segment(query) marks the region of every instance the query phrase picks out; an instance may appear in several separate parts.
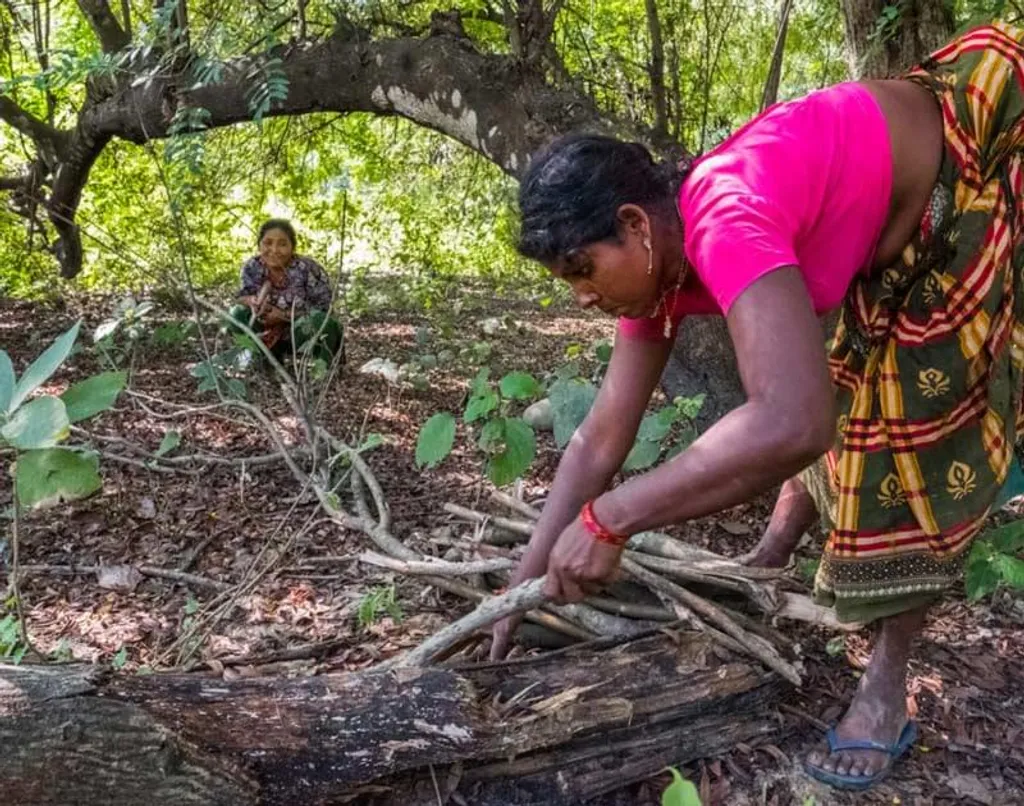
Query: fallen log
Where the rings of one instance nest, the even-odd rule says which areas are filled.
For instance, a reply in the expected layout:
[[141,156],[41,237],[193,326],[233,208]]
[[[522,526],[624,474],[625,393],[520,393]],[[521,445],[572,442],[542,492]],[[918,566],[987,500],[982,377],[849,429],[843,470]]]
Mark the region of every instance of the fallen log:
[[450,668],[411,668],[288,679],[223,679],[194,674],[115,676],[80,666],[0,666],[0,789],[5,803],[89,806],[223,804],[297,804],[356,803],[368,806],[404,806],[469,803],[478,806],[552,806],[580,804],[676,764],[720,753],[740,742],[749,743],[776,731],[775,706],[786,684],[759,664],[725,650],[701,633],[654,634],[619,646],[596,642],[528,658]]

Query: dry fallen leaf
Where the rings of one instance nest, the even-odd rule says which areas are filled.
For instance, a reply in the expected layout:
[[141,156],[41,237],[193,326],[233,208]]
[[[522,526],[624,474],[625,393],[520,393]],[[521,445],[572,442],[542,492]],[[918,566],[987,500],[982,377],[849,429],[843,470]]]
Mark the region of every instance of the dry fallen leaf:
[[134,591],[143,578],[141,574],[133,565],[114,565],[112,566],[101,566],[97,572],[97,582],[100,588],[113,591],[130,592]]
[[139,502],[137,516],[144,519],[154,519],[156,516],[156,507],[152,498],[144,497]]

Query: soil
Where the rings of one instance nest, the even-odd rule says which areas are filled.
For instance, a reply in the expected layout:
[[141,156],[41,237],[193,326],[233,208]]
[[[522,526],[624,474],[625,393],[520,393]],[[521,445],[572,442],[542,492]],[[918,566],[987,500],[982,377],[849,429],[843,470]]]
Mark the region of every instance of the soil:
[[[84,501],[28,514],[20,523],[20,561],[26,565],[178,568],[201,545],[188,572],[235,587],[237,600],[197,647],[180,640],[217,593],[160,578],[39,571],[25,574],[21,585],[33,647],[48,658],[111,664],[128,674],[180,664],[219,672],[227,677],[362,669],[409,647],[470,608],[468,604],[410,579],[356,563],[367,539],[311,517],[316,507],[282,465],[205,467],[201,472],[163,473],[102,456],[103,491]],[[800,773],[800,760],[851,698],[871,643],[867,633],[842,637],[790,621],[776,625],[800,644],[807,680],[779,713],[776,740],[692,765],[682,772],[699,785],[705,804],[1011,804],[1024,802],[1024,708],[1016,682],[1024,678],[1024,644],[1017,636],[1024,603],[1004,591],[981,603],[968,603],[959,590],[933,609],[911,667],[908,699],[922,730],[919,744],[885,782],[866,795],[846,796],[816,785]],[[397,536],[426,554],[444,556],[439,530],[466,531],[441,510],[445,502],[485,507],[489,491],[474,446],[460,429],[454,453],[435,470],[417,470],[413,459],[419,426],[439,409],[459,412],[474,368],[458,363],[431,371],[421,392],[357,371],[368,360],[383,356],[401,365],[417,354],[490,341],[493,378],[515,368],[541,375],[564,362],[567,348],[612,336],[613,324],[597,315],[486,294],[464,294],[428,318],[399,311],[380,311],[347,323],[347,367],[332,386],[319,419],[336,435],[358,445],[369,432],[382,435],[384,443],[365,455],[387,494]],[[189,370],[203,355],[197,338],[160,346],[147,336],[134,353],[131,389],[146,398],[122,396],[114,410],[82,425],[95,436],[119,439],[154,452],[169,429],[180,430],[181,444],[170,457],[203,451],[235,458],[271,453],[274,448],[257,428],[204,409],[214,397],[200,394]],[[81,316],[87,333],[109,314],[115,300],[91,295],[57,306],[0,299],[0,342],[19,371],[55,337]],[[684,539],[730,556],[750,550],[768,519],[771,495],[673,531]],[[249,395],[289,439],[300,442],[299,426],[268,374],[250,373]],[[521,488],[527,501],[542,499],[560,455],[548,434],[539,438],[537,462]],[[79,350],[45,387],[51,394],[104,367],[85,334]],[[607,797],[607,804],[656,804],[668,779],[664,776]],[[369,594],[394,585],[398,611],[361,622],[358,610]],[[262,663],[286,648],[330,641],[316,660]],[[99,443],[106,454],[140,456],[110,439]],[[147,330],[183,317],[158,308]],[[816,556],[814,543],[802,547],[797,577]],[[239,591],[255,563],[266,572],[255,584]],[[0,539],[0,568],[6,575],[10,544]],[[0,509],[9,509],[11,487],[0,485]],[[485,336],[482,324],[497,319],[499,331]],[[416,340],[421,327],[431,332],[425,347]]]

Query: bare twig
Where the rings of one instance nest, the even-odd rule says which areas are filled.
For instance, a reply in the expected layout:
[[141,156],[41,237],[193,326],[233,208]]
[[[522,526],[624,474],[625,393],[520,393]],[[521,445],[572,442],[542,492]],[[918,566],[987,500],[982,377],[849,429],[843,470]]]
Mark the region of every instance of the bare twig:
[[[232,588],[229,584],[201,576],[186,573],[177,570],[160,568],[144,565],[134,567],[140,575],[148,577],[164,579],[195,587],[222,591]],[[97,565],[66,565],[33,564],[20,566],[20,573],[49,574],[64,576],[73,576],[97,574],[104,567]]]
[[641,566],[627,557],[622,557],[621,564],[624,571],[653,589],[661,591],[691,609],[739,643],[753,656],[794,684],[801,685],[800,674],[796,667],[784,660],[770,643],[758,636],[747,633],[717,606],[695,594]]
[[177,570],[181,572],[187,572],[211,543],[222,535],[231,530],[237,528],[237,524],[232,524],[212,532],[204,538],[201,542],[188,552],[180,564]]
[[414,649],[382,664],[380,668],[393,668],[403,666],[420,666],[429,664],[433,658],[457,642],[483,628],[507,616],[536,608],[546,600],[542,592],[544,578],[538,578],[525,583],[502,595],[493,597],[481,603],[475,610],[436,633]]
[[662,607],[623,601],[609,597],[599,596],[591,596],[584,599],[585,603],[599,610],[616,615],[636,619],[651,621],[661,621],[666,622],[677,620],[675,616],[668,610]]
[[541,512],[535,508],[515,497],[497,490],[491,491],[491,499],[506,506],[531,520],[535,521],[540,518]]
[[493,516],[451,503],[446,503],[443,508],[448,513],[465,520],[480,523],[491,523],[495,526],[520,535],[531,536],[534,526],[526,521]]
[[464,576],[513,569],[516,565],[515,560],[500,558],[458,563],[439,560],[417,561],[403,561],[372,552],[363,552],[358,559],[363,563],[396,571],[401,573],[415,575]]

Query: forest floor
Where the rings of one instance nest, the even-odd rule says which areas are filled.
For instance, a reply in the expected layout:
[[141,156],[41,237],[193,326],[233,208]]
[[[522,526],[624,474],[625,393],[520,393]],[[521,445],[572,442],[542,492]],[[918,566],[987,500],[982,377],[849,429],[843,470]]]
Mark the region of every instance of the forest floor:
[[[362,669],[414,644],[469,609],[469,604],[426,587],[415,579],[369,568],[354,561],[367,539],[323,521],[308,522],[315,505],[303,498],[293,477],[281,465],[208,467],[199,473],[165,473],[103,457],[103,493],[73,504],[30,514],[21,522],[21,563],[45,567],[24,575],[22,586],[30,635],[37,650],[54,658],[108,663],[127,672],[165,668],[180,657],[182,633],[213,593],[163,579],[68,573],[67,566],[142,566],[187,570],[210,580],[237,585],[259,556],[272,561],[271,569],[195,649],[194,659],[227,677]],[[812,784],[800,773],[800,760],[851,698],[870,646],[866,633],[844,637],[792,621],[777,625],[803,648],[807,682],[777,715],[778,733],[772,740],[690,766],[682,772],[700,785],[706,804],[1024,804],[1024,677],[1023,602],[1004,592],[982,603],[968,603],[959,591],[933,609],[910,668],[909,701],[923,732],[918,746],[886,782],[865,796],[840,795]],[[435,347],[485,338],[492,343],[494,376],[514,368],[541,374],[563,362],[566,347],[612,336],[612,323],[593,314],[483,295],[447,306],[448,327],[402,312],[376,312],[348,323],[348,366],[333,387],[320,418],[338,436],[358,444],[361,433],[379,433],[385,442],[365,457],[384,487],[398,537],[427,554],[439,554],[438,530],[458,528],[442,510],[444,502],[484,506],[490,489],[467,439],[435,470],[417,471],[413,458],[418,428],[436,410],[460,411],[468,375],[465,369],[434,369],[425,392],[403,389],[357,370],[370,358],[385,357],[401,365],[417,352],[416,328],[431,324]],[[131,388],[149,398],[122,396],[116,408],[88,424],[88,431],[155,450],[172,426],[182,433],[178,455],[203,450],[237,458],[271,451],[260,431],[205,411],[189,369],[201,356],[197,340],[171,345],[139,344]],[[81,315],[89,333],[113,307],[110,298],[90,297],[55,306],[0,299],[0,345],[12,356],[17,372]],[[680,538],[729,556],[749,550],[767,522],[772,497],[767,497],[673,531]],[[249,395],[286,434],[299,428],[269,377],[255,377]],[[541,498],[552,477],[559,455],[549,435],[542,436],[535,467],[522,488],[527,501]],[[53,392],[101,367],[86,335],[81,349],[51,382]],[[610,797],[606,803],[657,804],[664,776]],[[359,620],[360,605],[393,588],[399,613]],[[285,648],[327,642],[315,660],[265,663]],[[509,315],[515,325],[488,337],[480,332],[482,320]],[[174,403],[198,409],[182,418],[156,417]],[[10,506],[10,484],[0,484],[0,509]],[[6,571],[10,547],[0,540],[0,570]],[[815,545],[807,545],[798,568],[815,556]],[[118,442],[103,443],[115,455]]]

